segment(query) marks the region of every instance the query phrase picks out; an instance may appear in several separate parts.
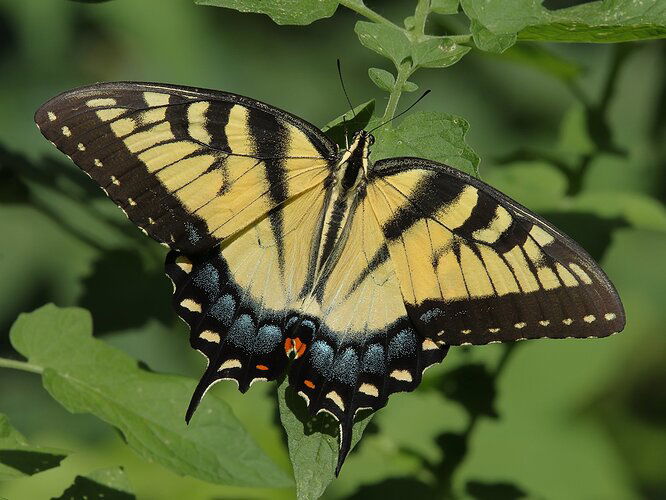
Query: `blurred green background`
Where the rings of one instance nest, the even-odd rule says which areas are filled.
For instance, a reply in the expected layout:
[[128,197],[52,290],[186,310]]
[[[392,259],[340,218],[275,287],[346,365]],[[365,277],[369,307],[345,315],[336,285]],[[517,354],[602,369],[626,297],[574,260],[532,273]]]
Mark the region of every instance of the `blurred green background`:
[[[589,249],[614,282],[626,307],[628,322],[625,332],[604,340],[531,341],[507,350],[503,345],[453,349],[443,364],[431,370],[416,393],[395,395],[387,408],[379,412],[342,472],[326,493],[327,498],[435,498],[452,489],[464,498],[625,499],[666,497],[666,334],[666,264],[666,43],[653,42],[617,45],[519,44],[500,56],[473,51],[451,69],[420,71],[412,80],[433,92],[418,108],[458,114],[471,123],[467,141],[481,157],[481,178],[553,221]],[[361,47],[352,30],[358,16],[341,8],[335,16],[306,27],[278,27],[266,17],[195,5],[188,1],[140,0],[89,4],[58,0],[0,0],[0,355],[14,357],[6,334],[18,314],[49,302],[86,307],[94,315],[96,335],[145,362],[153,370],[199,377],[204,361],[189,347],[186,329],[170,310],[170,285],[162,273],[163,249],[140,234],[83,174],[39,135],[31,117],[38,106],[59,92],[96,81],[143,80],[222,89],[269,102],[321,126],[346,110],[334,62],[342,58],[347,88],[355,104],[375,98],[381,112],[387,99],[367,78],[368,66],[388,67],[376,55]],[[180,476],[135,456],[112,429],[90,416],[69,414],[48,396],[36,375],[0,370],[0,409],[33,443],[75,450],[58,469],[0,484],[0,498],[40,499],[58,495],[80,474],[122,463],[140,499],[293,498],[293,490],[254,490],[215,485]],[[266,452],[288,471],[285,441],[277,416],[274,384],[257,385],[243,397],[229,384],[218,384],[213,391],[231,403],[237,415]],[[384,16],[401,20],[413,7],[410,2],[373,3]],[[455,17],[432,30],[456,29],[462,20]]]

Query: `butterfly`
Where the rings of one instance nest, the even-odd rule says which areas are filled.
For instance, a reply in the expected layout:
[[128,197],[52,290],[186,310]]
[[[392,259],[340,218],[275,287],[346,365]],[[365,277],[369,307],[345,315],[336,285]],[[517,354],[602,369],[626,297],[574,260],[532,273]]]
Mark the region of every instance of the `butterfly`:
[[287,369],[290,387],[305,400],[311,414],[328,411],[339,423],[338,473],[351,447],[351,429],[358,410],[383,408],[393,392],[415,390],[426,368],[443,360],[449,347],[538,338],[604,337],[624,329],[625,315],[618,294],[602,270],[580,246],[543,219],[485,183],[451,167],[424,159],[403,157],[371,162],[372,133],[358,131],[343,151],[313,125],[289,113],[253,99],[229,93],[164,84],[122,82],[97,84],[68,91],[46,102],[34,115],[42,134],[89,175],[143,232],[169,248],[165,268],[174,285],[173,307],[190,327],[190,344],[209,360],[185,415],[188,422],[206,391],[219,380],[234,380],[243,393],[255,382],[277,380]]

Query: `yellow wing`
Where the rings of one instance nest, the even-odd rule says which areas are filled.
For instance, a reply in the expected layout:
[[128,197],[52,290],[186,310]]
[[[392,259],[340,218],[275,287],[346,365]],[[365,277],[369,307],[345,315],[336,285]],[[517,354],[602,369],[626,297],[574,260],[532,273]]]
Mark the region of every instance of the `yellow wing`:
[[539,217],[482,182],[454,169],[420,159],[398,158],[375,163],[368,194],[387,242],[390,256],[399,278],[402,295],[412,322],[423,335],[452,345],[485,343],[530,338],[603,337],[623,329],[625,318],[621,302],[608,278],[580,246]]
[[[336,156],[335,147],[318,129],[294,116],[254,100],[228,93],[169,85],[138,83],[105,83],[69,91],[50,100],[37,111],[35,119],[43,134],[99,184],[126,213],[131,220],[156,240],[183,251],[200,252],[236,233],[288,199],[323,181],[329,173]],[[278,234],[282,223],[276,215],[271,220],[273,230]]]
[[356,199],[345,229],[346,239],[341,242],[341,252],[331,269],[323,269],[311,298],[302,308],[304,317],[318,326],[303,357],[296,360],[289,373],[291,386],[305,399],[312,414],[325,410],[340,422],[340,448],[338,460],[338,472],[350,448],[353,419],[359,409],[378,409],[386,405],[389,395],[395,392],[414,390],[421,381],[422,372],[429,366],[442,360],[448,348],[423,336],[413,328],[402,299],[398,277],[390,259],[383,235],[377,223],[369,198],[361,194]]

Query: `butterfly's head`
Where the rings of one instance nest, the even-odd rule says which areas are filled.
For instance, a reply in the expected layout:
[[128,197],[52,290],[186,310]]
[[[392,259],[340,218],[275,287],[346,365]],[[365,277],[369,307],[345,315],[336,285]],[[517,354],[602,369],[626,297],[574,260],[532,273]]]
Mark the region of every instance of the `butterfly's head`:
[[369,148],[374,142],[374,136],[365,130],[361,130],[355,134],[347,150],[344,151],[338,162],[338,169],[341,186],[344,190],[350,190],[355,186],[367,179],[369,167]]
[[[354,136],[352,142],[352,146],[357,143],[364,145],[367,143],[368,146],[372,146],[374,144],[375,140],[374,136],[369,132],[365,130],[359,130]],[[351,145],[350,148],[351,150]]]

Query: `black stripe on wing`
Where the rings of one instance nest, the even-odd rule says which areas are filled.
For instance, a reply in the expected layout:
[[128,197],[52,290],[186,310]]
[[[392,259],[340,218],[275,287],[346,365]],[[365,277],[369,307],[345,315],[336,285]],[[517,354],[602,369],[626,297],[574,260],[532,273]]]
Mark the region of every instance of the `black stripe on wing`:
[[[624,310],[615,289],[601,269],[579,245],[541,218],[486,184],[452,168],[420,159],[400,158],[377,162],[374,167],[371,182],[377,182],[400,199],[400,207],[388,215],[382,226],[389,248],[397,255],[407,251],[407,266],[401,274],[401,287],[407,291],[405,305],[416,328],[426,336],[454,345],[476,344],[533,338],[604,337],[623,329],[625,322]],[[423,234],[414,234],[412,227],[419,221],[427,221],[426,229],[438,233],[430,239],[430,248],[422,248],[417,252],[407,250],[409,238],[424,240]],[[419,294],[419,285],[429,277],[412,272],[416,269],[432,269],[444,293],[433,296],[431,292]],[[411,192],[403,192],[391,183],[391,176],[411,171],[422,178]]]
[[[227,93],[169,85],[121,82],[95,85],[66,92],[46,102],[35,114],[35,120],[43,134],[97,182],[137,225],[153,238],[174,248],[188,252],[201,252],[218,242],[221,237],[213,237],[216,226],[197,211],[232,188],[237,178],[230,179],[229,157],[255,158],[255,168],[261,161],[265,177],[257,177],[257,197],[248,199],[259,209],[266,211],[308,187],[292,182],[307,165],[296,163],[293,174],[287,175],[286,166],[295,151],[304,150],[296,158],[322,162],[312,167],[327,170],[336,158],[336,148],[316,127],[292,115],[255,100]],[[228,137],[227,129],[234,108],[247,111],[236,115],[243,123],[233,123],[234,137]],[[275,232],[280,233],[279,213],[272,217]],[[271,198],[266,208],[260,208],[259,200],[265,196]],[[248,224],[262,214],[254,213],[246,218]],[[239,230],[242,222],[234,220],[233,231]],[[289,150],[288,137],[298,146]],[[235,173],[245,165],[234,163]],[[260,181],[267,184],[266,193]]]

